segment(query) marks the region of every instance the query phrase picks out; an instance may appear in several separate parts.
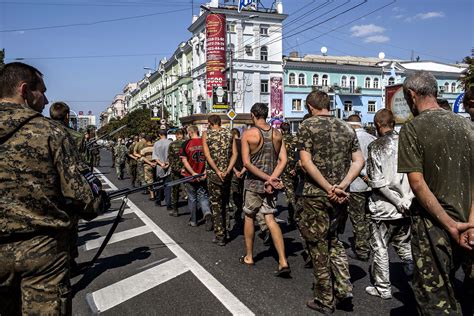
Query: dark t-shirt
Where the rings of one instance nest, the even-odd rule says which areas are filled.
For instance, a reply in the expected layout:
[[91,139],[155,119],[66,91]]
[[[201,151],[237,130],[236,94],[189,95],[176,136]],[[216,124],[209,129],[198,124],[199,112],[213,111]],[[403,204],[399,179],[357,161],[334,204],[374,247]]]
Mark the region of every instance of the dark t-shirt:
[[[358,140],[355,131],[345,122],[337,118],[330,116],[314,116],[304,121],[301,125],[297,137],[297,149],[306,151],[311,154],[313,162],[327,181],[332,184],[339,184],[345,177],[349,170],[352,160],[352,154],[360,149]],[[306,176],[303,193],[304,196],[327,196],[326,191],[319,186],[308,174]]]
[[[204,155],[202,142],[202,138],[195,138],[187,140],[183,144],[180,152],[180,156],[186,157],[189,163],[193,170],[197,173],[204,173],[206,165],[206,159]],[[183,176],[190,176],[186,169]]]
[[[474,132],[473,125],[466,119],[451,112],[443,110],[426,110],[412,120],[404,125],[400,131],[398,163],[398,173],[421,172],[428,186],[448,214],[457,221],[467,222],[469,216],[472,196],[474,165],[472,156],[474,145]],[[416,200],[413,209],[419,212],[424,210]]]

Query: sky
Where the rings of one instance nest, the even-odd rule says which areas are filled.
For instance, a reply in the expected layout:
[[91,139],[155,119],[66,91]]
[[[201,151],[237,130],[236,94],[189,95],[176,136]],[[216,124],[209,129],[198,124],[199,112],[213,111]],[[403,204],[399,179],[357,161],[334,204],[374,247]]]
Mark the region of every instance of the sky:
[[[96,115],[105,110],[128,82],[135,82],[141,79],[147,71],[144,67],[153,68],[164,57],[170,57],[180,43],[189,39],[192,35],[187,29],[191,23],[192,13],[198,14],[200,5],[206,1],[177,0],[173,1],[155,0],[0,0],[0,47],[6,50],[6,62],[20,60],[36,67],[43,73],[50,102],[66,101],[75,112],[91,111]],[[296,50],[301,54],[319,54],[322,46],[327,47],[329,55],[345,55],[375,57],[383,50],[387,59],[400,59],[409,60],[412,56],[447,63],[454,63],[470,55],[474,44],[474,26],[472,20],[474,13],[474,0],[283,0],[284,13],[289,15],[284,24],[283,33],[284,54]],[[274,0],[262,0],[263,6],[270,7]]]

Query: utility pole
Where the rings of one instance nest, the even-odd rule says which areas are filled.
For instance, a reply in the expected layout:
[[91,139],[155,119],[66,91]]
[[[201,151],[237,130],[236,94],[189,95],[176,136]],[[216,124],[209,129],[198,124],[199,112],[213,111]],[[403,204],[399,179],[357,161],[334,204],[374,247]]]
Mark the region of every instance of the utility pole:
[[[233,52],[231,48],[229,51],[229,77],[228,94],[228,98],[229,108],[233,110],[236,110],[234,109],[233,96],[233,89],[234,91],[233,82]],[[233,126],[233,120],[231,120],[230,123],[230,127],[232,130]]]

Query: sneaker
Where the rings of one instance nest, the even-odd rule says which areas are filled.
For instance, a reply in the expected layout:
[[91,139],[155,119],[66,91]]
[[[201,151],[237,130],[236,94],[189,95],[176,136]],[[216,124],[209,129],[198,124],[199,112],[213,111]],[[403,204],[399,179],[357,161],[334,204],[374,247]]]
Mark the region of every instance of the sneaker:
[[190,221],[188,225],[192,227],[197,227],[197,224],[194,222]]
[[322,314],[328,315],[334,313],[334,308],[330,308],[322,305],[318,303],[313,299],[309,299],[306,304],[309,308],[314,310]]
[[212,215],[209,213],[204,216],[205,222],[205,230],[207,231],[211,231],[213,230]]
[[365,290],[369,295],[381,297],[383,299],[391,299],[392,297],[391,293],[383,293],[379,292],[379,291],[376,287],[372,286],[367,286]]
[[169,215],[174,217],[178,217],[179,215],[177,210],[172,210],[168,212]]

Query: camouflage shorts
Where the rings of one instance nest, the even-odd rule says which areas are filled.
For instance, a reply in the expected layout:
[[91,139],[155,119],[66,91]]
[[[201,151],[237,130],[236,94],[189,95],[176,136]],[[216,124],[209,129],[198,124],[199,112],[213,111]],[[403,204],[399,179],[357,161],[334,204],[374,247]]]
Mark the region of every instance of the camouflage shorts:
[[268,214],[274,214],[276,211],[276,194],[257,193],[249,190],[244,190],[244,204],[243,211],[248,215],[254,217],[257,213]]
[[147,164],[144,164],[144,179],[146,184],[149,184],[153,183],[154,179],[154,168],[151,166]]

